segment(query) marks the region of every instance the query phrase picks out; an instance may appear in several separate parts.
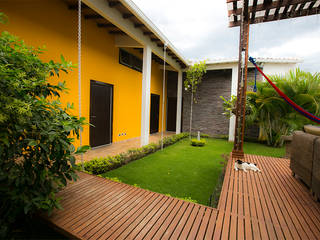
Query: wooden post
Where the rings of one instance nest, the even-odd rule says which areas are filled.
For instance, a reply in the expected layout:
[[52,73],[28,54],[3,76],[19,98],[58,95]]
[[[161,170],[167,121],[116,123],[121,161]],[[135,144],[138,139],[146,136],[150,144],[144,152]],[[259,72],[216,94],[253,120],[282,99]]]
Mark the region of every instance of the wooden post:
[[245,121],[246,101],[247,79],[248,52],[249,40],[249,25],[250,27],[249,18],[249,11],[248,4],[249,0],[242,0],[243,4],[242,9],[240,30],[239,51],[238,74],[237,100],[236,105],[236,117],[235,132],[234,147],[232,151],[232,158],[242,159],[244,158],[243,143],[244,139]]

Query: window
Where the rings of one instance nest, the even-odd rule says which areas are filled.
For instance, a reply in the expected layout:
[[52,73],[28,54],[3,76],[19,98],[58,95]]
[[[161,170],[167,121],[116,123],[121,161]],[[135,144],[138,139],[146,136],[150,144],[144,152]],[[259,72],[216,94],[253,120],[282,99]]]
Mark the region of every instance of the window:
[[134,55],[122,49],[119,49],[119,63],[135,70],[142,72],[142,60]]

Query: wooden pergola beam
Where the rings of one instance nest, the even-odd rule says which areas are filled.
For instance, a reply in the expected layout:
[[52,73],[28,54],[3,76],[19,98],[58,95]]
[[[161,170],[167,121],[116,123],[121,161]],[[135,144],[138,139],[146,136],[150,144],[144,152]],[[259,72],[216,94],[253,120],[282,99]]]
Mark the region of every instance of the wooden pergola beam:
[[[285,7],[289,5],[294,5],[299,4],[306,3],[306,0],[282,0],[284,1],[279,0],[279,1],[272,2],[269,4],[261,4],[254,6],[254,3],[253,6],[249,6],[249,12],[252,12],[253,10],[257,11],[261,11],[266,10],[266,8],[270,9],[277,8]],[[233,10],[228,10],[228,16],[232,15],[230,14],[240,15],[242,10],[240,7],[239,9]],[[236,1],[234,1],[232,2],[236,4]],[[314,2],[316,2],[315,0]],[[311,0],[310,1],[311,3]]]
[[[317,0],[284,0],[270,1],[264,0],[262,4],[258,4],[257,0],[253,0],[253,5],[248,7],[250,16],[250,23],[253,24],[264,22],[276,21],[279,20],[318,14],[320,13],[320,6],[314,4],[318,4]],[[232,27],[240,26],[240,22],[238,19],[241,13],[242,9],[237,7],[239,0],[227,0],[229,7],[228,13],[229,19],[229,26]]]
[[108,34],[121,34],[119,35],[125,34],[123,31],[119,30],[113,30],[108,32],[110,33]]
[[151,38],[151,41],[154,42],[159,42],[161,41],[157,38]]
[[144,24],[138,23],[134,24],[135,29],[136,28],[139,28],[144,27]]
[[102,19],[103,17],[101,15],[97,14],[88,14],[84,15],[84,18],[87,19]]
[[[280,20],[292,18],[302,17],[319,14],[320,12],[320,7],[310,9],[296,10],[291,11],[295,8],[293,6],[291,10],[290,12],[289,12],[278,14],[278,17],[275,19],[273,14],[268,16],[266,11],[266,15],[261,17],[256,17],[252,22],[251,20],[251,24],[254,24],[264,22],[268,22],[278,20]],[[229,27],[233,27],[240,26],[240,21],[236,21],[238,22],[231,22],[229,23]]]
[[134,17],[134,15],[130,13],[125,13],[122,15],[124,19],[128,19]]
[[114,7],[120,4],[120,1],[109,1],[109,7]]
[[100,28],[111,28],[116,27],[116,26],[110,23],[97,23],[97,26]]

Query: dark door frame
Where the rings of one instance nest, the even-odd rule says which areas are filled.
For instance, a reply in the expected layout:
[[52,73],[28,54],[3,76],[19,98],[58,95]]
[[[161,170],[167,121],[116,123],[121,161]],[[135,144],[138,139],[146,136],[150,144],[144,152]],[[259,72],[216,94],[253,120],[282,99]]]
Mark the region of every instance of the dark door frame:
[[[159,132],[160,126],[159,128],[160,120],[160,100],[161,98],[159,94],[157,94],[151,93],[150,96],[150,111],[149,128],[149,134],[151,134]],[[153,96],[157,98],[158,104],[158,108],[157,110],[158,114],[157,125],[156,129],[151,129],[153,123],[152,120],[152,98]],[[154,130],[156,131],[153,131]]]
[[[114,101],[114,85],[107,83],[106,83],[91,79],[90,82],[90,104],[89,119],[89,123],[91,123],[92,109],[91,105],[93,101],[93,95],[91,91],[91,84],[93,83],[99,85],[111,87],[110,102],[110,127],[110,143],[108,143],[103,145],[92,147],[95,148],[107,145],[112,144],[113,140],[113,119]],[[91,127],[90,125],[89,136],[89,142],[91,146],[92,140],[91,131]]]
[[[166,131],[171,131],[173,130],[168,130],[168,124],[169,108],[169,99],[175,99],[176,108],[175,115],[175,120],[177,120],[176,118],[177,108],[177,97],[167,97],[166,108],[166,118],[165,127]],[[174,132],[176,132],[176,121],[175,122],[175,128]]]

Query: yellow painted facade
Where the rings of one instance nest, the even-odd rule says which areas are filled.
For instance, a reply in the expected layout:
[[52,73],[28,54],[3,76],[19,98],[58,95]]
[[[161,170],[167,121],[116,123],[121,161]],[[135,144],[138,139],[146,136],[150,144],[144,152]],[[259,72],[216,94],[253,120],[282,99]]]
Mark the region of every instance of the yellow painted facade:
[[[141,130],[141,107],[142,73],[119,64],[119,49],[115,45],[114,35],[110,35],[104,28],[98,28],[93,20],[83,20],[82,43],[82,114],[89,122],[90,102],[90,80],[94,80],[114,85],[113,114],[113,142],[121,141],[126,139],[139,137]],[[61,53],[67,60],[77,63],[77,12],[69,9],[63,0],[1,0],[0,12],[4,12],[9,17],[9,23],[5,25],[0,25],[0,31],[6,30],[24,40],[28,45],[37,46],[46,46],[45,54],[41,58],[46,61],[52,60],[59,61]],[[60,79],[50,79],[54,82],[61,81],[66,81],[66,85],[70,93],[62,95],[61,99],[63,103],[74,103],[76,115],[78,112],[78,81],[77,68],[68,74],[61,74]],[[160,95],[160,100],[162,103],[162,70],[160,70],[159,65],[153,62],[152,66],[151,81],[151,93]],[[89,144],[89,126],[85,126],[83,133],[83,144]],[[162,110],[160,105],[159,129],[161,132],[161,114]],[[126,135],[118,136],[122,133],[126,133]]]

